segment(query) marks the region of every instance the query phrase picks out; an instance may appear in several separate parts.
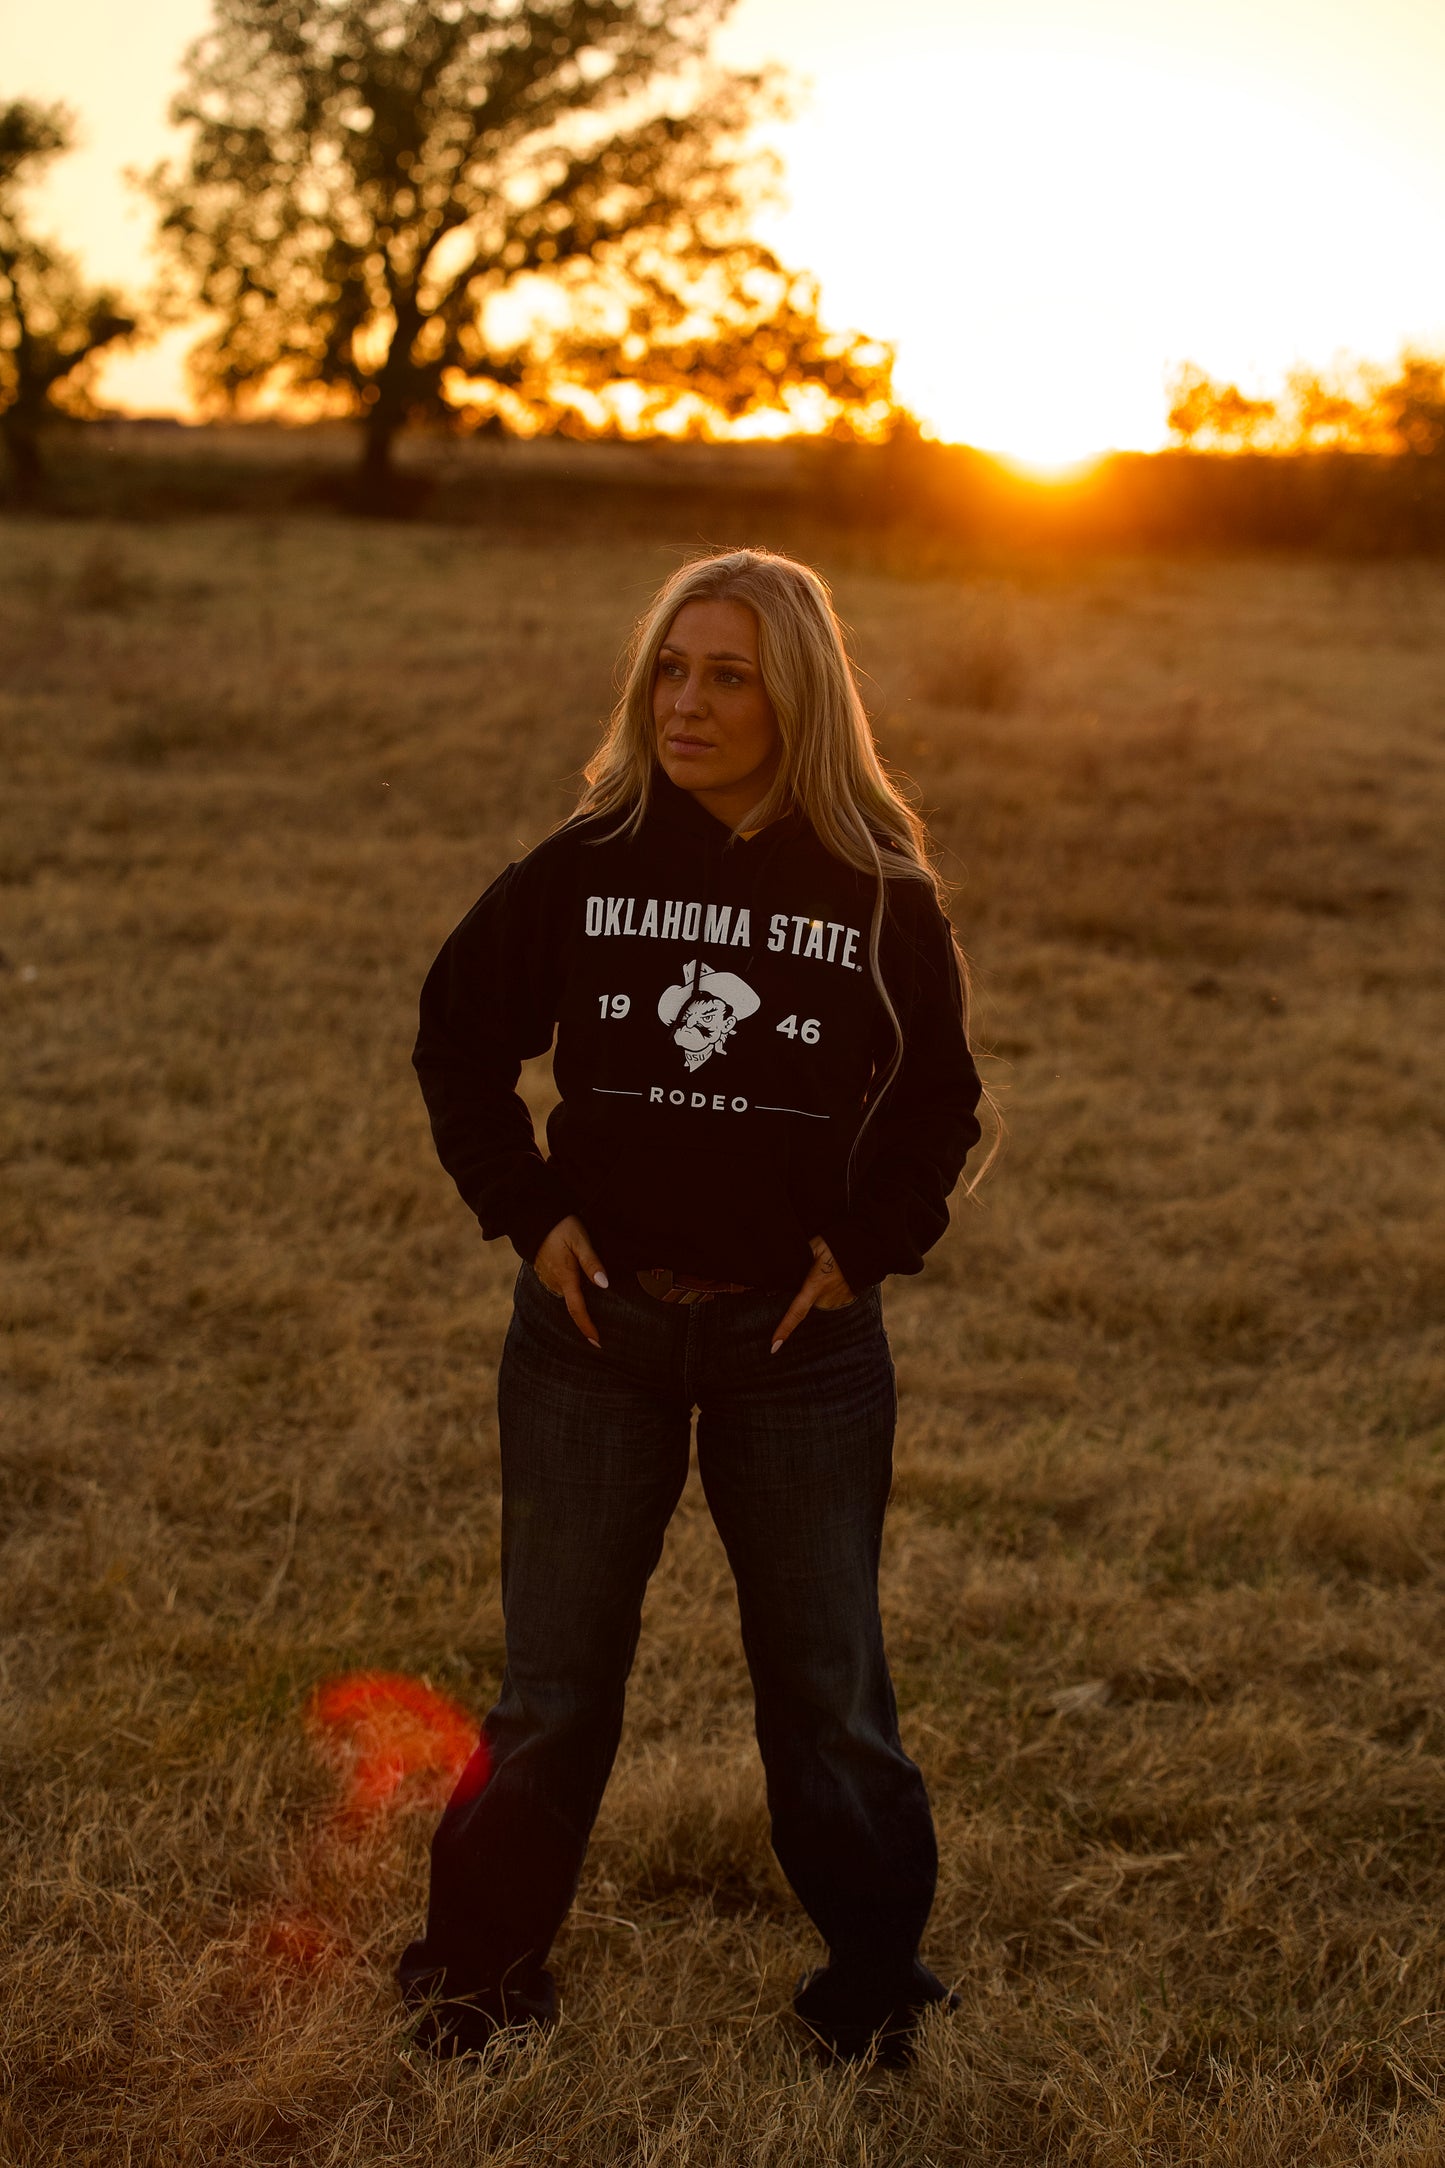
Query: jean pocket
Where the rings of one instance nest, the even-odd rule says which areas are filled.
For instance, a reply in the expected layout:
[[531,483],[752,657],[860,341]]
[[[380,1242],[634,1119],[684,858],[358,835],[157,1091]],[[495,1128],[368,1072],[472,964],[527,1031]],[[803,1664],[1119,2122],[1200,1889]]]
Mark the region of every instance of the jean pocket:
[[549,1301],[565,1306],[566,1300],[565,1296],[551,1289],[543,1280],[533,1264],[528,1261],[524,1261],[521,1268],[522,1276]]
[[815,1303],[809,1314],[829,1318],[851,1318],[876,1304],[880,1291],[879,1285],[875,1283],[862,1289],[845,1304],[825,1308]]

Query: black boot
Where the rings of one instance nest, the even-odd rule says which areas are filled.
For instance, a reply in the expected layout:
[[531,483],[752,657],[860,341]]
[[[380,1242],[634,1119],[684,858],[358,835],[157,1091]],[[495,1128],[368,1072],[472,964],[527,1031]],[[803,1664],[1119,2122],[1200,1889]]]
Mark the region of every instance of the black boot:
[[449,1993],[442,1975],[405,1980],[404,2001],[420,2013],[411,2037],[413,2044],[442,2059],[481,2054],[499,2032],[523,2033],[528,2027],[550,2030],[557,2021],[556,1987],[552,1974],[539,1966],[517,1981],[467,1994]]
[[923,2010],[941,2004],[951,2012],[959,2007],[959,1998],[945,1987],[927,1967],[916,1961],[909,1975],[897,1982],[882,1981],[875,1975],[849,1974],[835,1964],[809,1972],[799,1982],[792,2002],[796,2013],[831,2059],[856,2062],[873,2054],[880,2065],[899,2069],[912,2060],[917,2022]]

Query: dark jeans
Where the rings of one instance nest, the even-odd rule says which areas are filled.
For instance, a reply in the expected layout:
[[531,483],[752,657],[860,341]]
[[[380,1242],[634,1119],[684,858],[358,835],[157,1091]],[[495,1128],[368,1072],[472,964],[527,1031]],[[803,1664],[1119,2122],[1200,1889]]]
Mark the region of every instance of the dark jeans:
[[620,1271],[610,1291],[587,1290],[602,1352],[585,1344],[563,1306],[524,1265],[499,1376],[507,1671],[482,1735],[491,1775],[482,1788],[465,1772],[435,1834],[426,1936],[405,1951],[398,1974],[411,2001],[434,1995],[505,2019],[550,2014],[546,1955],[569,1907],[619,1738],[644,1593],[688,1472],[691,1410],[697,1406],[699,1474],[735,1577],[777,1858],[831,1953],[811,1992],[834,2044],[867,2034],[944,1993],[916,1956],[936,1880],[936,1843],[923,1779],[901,1746],[878,1614],[877,1577],[896,1409],[893,1369],[876,1287],[840,1311],[813,1311],[775,1357],[768,1348],[789,1293],[724,1296],[698,1306],[662,1305]]

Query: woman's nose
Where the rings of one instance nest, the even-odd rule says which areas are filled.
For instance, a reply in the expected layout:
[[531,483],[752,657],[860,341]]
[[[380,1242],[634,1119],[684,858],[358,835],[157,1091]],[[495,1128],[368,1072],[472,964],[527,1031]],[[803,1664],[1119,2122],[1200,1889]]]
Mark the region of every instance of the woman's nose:
[[687,680],[679,690],[674,703],[676,712],[685,716],[700,715],[704,706],[704,687],[700,673],[689,673]]

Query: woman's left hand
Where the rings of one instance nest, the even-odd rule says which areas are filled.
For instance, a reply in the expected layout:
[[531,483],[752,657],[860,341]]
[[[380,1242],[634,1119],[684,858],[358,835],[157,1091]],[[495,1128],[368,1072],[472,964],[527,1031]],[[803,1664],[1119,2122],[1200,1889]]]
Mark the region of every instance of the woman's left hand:
[[826,1242],[820,1235],[809,1239],[815,1262],[778,1327],[770,1350],[774,1355],[813,1307],[830,1310],[847,1306],[854,1299],[854,1294],[836,1263]]

